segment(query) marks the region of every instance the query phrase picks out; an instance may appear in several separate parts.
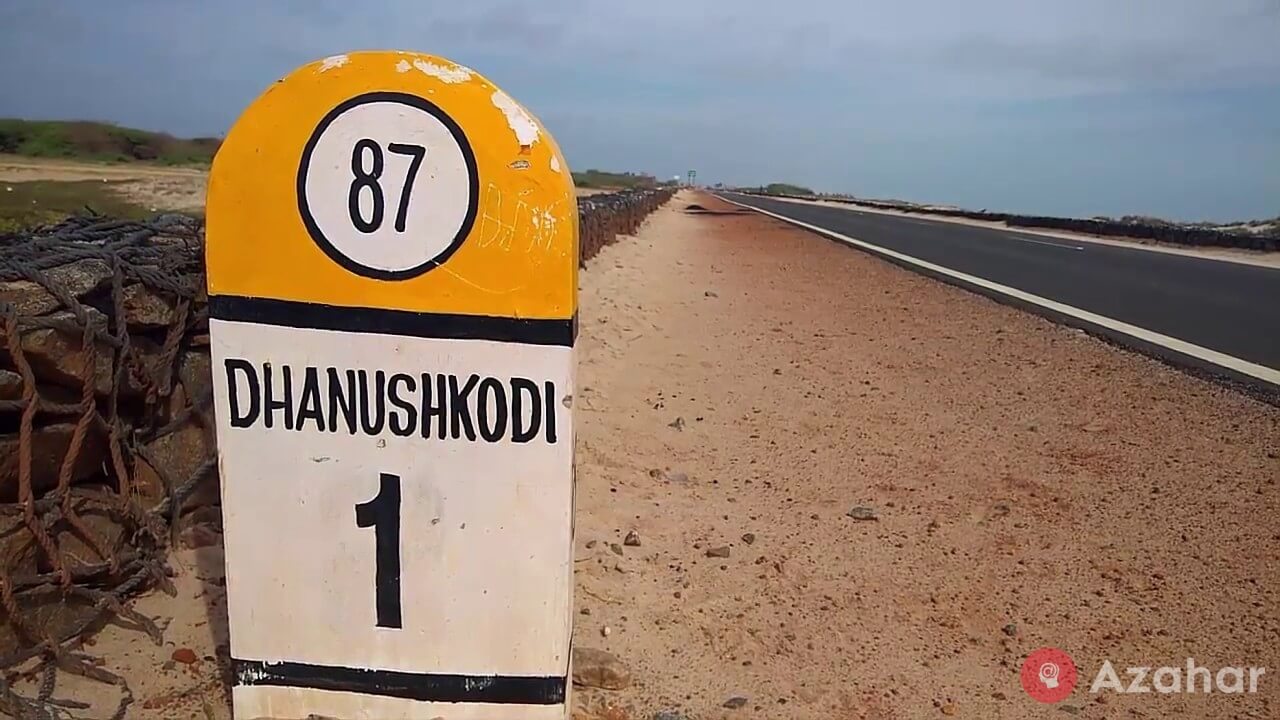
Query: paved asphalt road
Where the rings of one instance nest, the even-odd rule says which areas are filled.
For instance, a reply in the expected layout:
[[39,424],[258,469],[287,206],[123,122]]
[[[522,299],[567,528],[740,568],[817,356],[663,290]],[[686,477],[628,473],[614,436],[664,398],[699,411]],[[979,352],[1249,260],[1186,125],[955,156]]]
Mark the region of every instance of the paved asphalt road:
[[724,197],[920,259],[1162,334],[1275,370],[1280,370],[1280,269],[1234,263],[916,218],[895,216],[726,193]]

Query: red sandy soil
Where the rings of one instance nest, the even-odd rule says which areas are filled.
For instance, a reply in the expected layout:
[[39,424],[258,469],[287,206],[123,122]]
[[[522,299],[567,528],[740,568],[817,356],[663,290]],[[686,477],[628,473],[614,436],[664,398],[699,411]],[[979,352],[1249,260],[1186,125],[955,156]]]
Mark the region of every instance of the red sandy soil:
[[[574,691],[583,707],[614,706],[612,715],[579,710],[581,717],[715,718],[1055,718],[1064,711],[1087,718],[1273,718],[1280,715],[1280,496],[1280,410],[1079,333],[914,274],[770,219],[686,191],[652,217],[638,235],[605,249],[582,276],[578,448],[576,645],[609,649],[631,670],[631,686],[618,692]],[[154,647],[138,632],[110,626],[90,650],[128,678],[138,701],[130,717],[227,718],[220,548],[214,544],[177,554],[179,596],[148,595],[136,607],[167,622],[166,644]],[[1090,694],[1087,688],[1105,659],[1118,667],[1184,665],[1189,655],[1201,666],[1266,666],[1256,695]],[[1080,669],[1081,685],[1058,707],[1034,703],[1019,685],[1019,669],[1027,654],[1046,645],[1067,651]],[[93,698],[104,686],[59,684],[58,697]],[[722,214],[686,214],[691,201]],[[738,710],[721,707],[732,695],[747,698]],[[641,545],[622,545],[634,529]],[[706,556],[728,546],[729,557]]]

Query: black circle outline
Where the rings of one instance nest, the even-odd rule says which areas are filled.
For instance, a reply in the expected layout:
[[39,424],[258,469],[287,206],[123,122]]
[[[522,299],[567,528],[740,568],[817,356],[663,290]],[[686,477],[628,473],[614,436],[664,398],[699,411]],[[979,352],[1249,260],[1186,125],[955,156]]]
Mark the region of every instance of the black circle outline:
[[[332,109],[322,118],[305,145],[297,173],[296,188],[298,208],[303,222],[311,238],[329,258],[350,272],[367,278],[392,281],[406,280],[418,277],[446,262],[458,249],[473,228],[478,213],[479,181],[476,160],[471,146],[460,126],[437,106],[424,98],[406,93],[387,91],[375,91],[349,98]],[[448,129],[461,150],[469,177],[469,195],[467,211],[460,229],[447,248],[429,260],[417,266],[401,270],[386,270],[362,265],[339,251],[324,235],[310,211],[306,196],[306,181],[313,152],[320,138],[334,120],[347,111],[358,106],[375,102],[393,102],[408,105],[432,115]]]

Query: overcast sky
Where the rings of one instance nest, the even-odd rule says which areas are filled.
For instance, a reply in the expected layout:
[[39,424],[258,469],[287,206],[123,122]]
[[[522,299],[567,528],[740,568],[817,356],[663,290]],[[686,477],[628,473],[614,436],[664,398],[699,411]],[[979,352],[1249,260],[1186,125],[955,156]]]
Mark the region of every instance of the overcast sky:
[[269,82],[308,61],[347,50],[381,48],[427,51],[476,68],[530,108],[556,136],[572,167],[646,171],[667,177],[696,168],[700,181],[737,184],[789,181],[824,190],[997,209],[1079,215],[1151,214],[1183,219],[1229,219],[1280,215],[1280,0],[702,0],[0,0],[0,116],[104,120],[184,135],[220,135]]

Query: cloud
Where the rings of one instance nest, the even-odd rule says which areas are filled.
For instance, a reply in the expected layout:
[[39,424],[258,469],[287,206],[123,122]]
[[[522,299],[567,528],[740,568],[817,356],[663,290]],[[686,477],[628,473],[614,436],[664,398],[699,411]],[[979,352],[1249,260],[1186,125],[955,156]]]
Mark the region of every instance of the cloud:
[[637,169],[670,176],[696,166],[700,178],[742,182],[795,179],[821,187],[1046,212],[1142,212],[1174,216],[1275,214],[1280,188],[1280,140],[1274,119],[1280,109],[1280,4],[1272,0],[1073,0],[1069,2],[906,0],[891,3],[850,0],[647,0],[641,3],[588,0],[388,0],[360,3],[332,0],[112,0],[7,0],[0,9],[0,115],[90,117],[189,134],[219,134],[270,81],[307,61],[354,48],[402,48],[432,52],[469,65],[494,80],[550,125],[572,164]]

